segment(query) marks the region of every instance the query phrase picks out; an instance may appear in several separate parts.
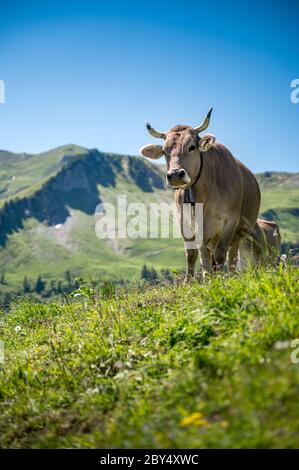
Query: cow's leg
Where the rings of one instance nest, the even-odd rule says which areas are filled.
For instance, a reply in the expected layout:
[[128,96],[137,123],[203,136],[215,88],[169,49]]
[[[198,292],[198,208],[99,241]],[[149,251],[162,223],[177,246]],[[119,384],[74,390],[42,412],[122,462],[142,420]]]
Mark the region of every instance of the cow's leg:
[[194,277],[195,271],[195,266],[198,256],[198,249],[190,249],[186,248],[185,250],[187,262],[187,271],[186,276],[187,280]]
[[252,240],[245,237],[240,240],[239,245],[240,265],[241,270],[243,270],[249,267],[254,261],[253,244]]
[[213,257],[215,262],[215,266],[214,269],[217,270],[222,270],[226,261],[228,250],[232,240],[234,232],[235,227],[233,226],[234,227],[229,227],[225,232],[221,234],[221,237],[214,251],[213,252]]
[[228,254],[228,258],[229,270],[234,272],[235,271],[237,270],[238,266],[239,253],[240,239],[238,238],[234,238],[230,246]]
[[238,224],[238,220],[233,219],[230,221],[225,220],[218,244],[213,251],[214,265],[214,270],[219,270],[223,269],[223,268],[228,256],[229,265],[229,269],[233,270],[237,269],[238,261],[238,256],[240,237],[236,232],[236,229]]
[[227,244],[222,243],[220,242],[217,246],[213,255],[214,261],[214,269],[215,271],[220,270],[222,269],[225,263],[227,255],[227,248],[228,250]]
[[208,273],[209,276],[212,272],[212,255],[210,250],[206,247],[201,247],[200,249],[201,259],[202,269],[203,281]]

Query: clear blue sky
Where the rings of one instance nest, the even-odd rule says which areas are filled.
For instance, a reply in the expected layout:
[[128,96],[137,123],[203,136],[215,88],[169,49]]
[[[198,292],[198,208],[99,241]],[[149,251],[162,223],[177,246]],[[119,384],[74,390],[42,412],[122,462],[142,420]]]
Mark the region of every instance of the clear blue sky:
[[153,140],[146,132],[144,123],[147,119],[156,129],[165,130],[179,123],[197,125],[211,105],[214,110],[209,130],[239,158],[254,171],[275,170],[299,171],[299,106],[290,102],[290,81],[299,77],[298,33],[299,10],[297,1],[189,1],[89,1],[14,1],[2,0],[0,7],[0,77],[6,84],[6,104],[0,104],[0,148],[14,151],[39,152],[62,144],[73,143],[119,153],[138,154],[140,146]]

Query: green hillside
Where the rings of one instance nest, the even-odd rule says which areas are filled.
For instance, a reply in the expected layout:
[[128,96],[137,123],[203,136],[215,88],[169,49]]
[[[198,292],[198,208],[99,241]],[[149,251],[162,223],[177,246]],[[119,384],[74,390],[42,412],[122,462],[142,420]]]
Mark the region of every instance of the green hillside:
[[30,190],[37,184],[46,181],[46,179],[57,172],[68,158],[80,154],[84,154],[88,151],[82,147],[70,144],[56,148],[47,152],[32,155],[24,153],[20,154],[0,150],[0,207],[8,199],[23,191]]
[[[141,268],[145,264],[158,270],[165,269],[176,270],[184,267],[185,261],[182,240],[176,239],[146,239],[100,240],[95,236],[95,226],[97,219],[93,214],[99,202],[116,204],[118,195],[126,195],[128,202],[171,202],[173,195],[172,191],[165,187],[164,169],[142,158],[103,153],[73,145],[66,145],[38,155],[15,154],[0,150],[0,280],[0,296],[20,289],[26,275],[32,287],[40,274],[48,287],[51,283],[64,281],[67,270],[74,276],[89,275],[96,279],[102,277],[111,278],[115,280],[139,278]],[[257,175],[262,189],[261,216],[279,221],[284,243],[298,244],[299,196],[299,174],[269,172]]]
[[261,216],[268,219],[277,221],[281,229],[283,241],[285,243],[299,244],[299,236],[298,232],[299,224],[299,173],[267,172],[257,176],[262,192]]
[[63,303],[42,304],[20,299],[1,320],[0,338],[5,345],[5,358],[0,367],[0,448],[230,448],[299,448],[298,363],[299,355],[292,341],[299,337],[298,268],[274,271],[261,269],[232,276],[220,274],[203,286],[195,282],[187,285],[165,285],[149,288],[145,286],[116,290],[106,282],[96,290],[84,285]]
[[[73,277],[80,275],[90,275],[94,278],[107,277],[117,280],[139,278],[141,267],[145,263],[159,270],[171,265],[172,269],[181,268],[185,262],[180,240],[174,240],[170,247],[167,239],[143,239],[101,240],[96,237],[95,226],[97,219],[94,215],[95,207],[101,202],[116,204],[118,195],[126,195],[127,202],[170,202],[172,198],[172,191],[166,191],[164,176],[158,167],[141,158],[102,153],[95,150],[87,150],[80,147],[66,146],[38,156],[12,156],[2,152],[1,157],[2,168],[7,170],[2,179],[2,207],[0,211],[0,264],[5,272],[5,282],[0,287],[2,293],[14,291],[21,287],[25,275],[33,286],[40,273],[48,286],[54,280],[64,280],[66,270],[70,271]],[[19,178],[16,167],[19,157],[21,161],[21,174]],[[41,161],[36,172],[32,171],[39,156]],[[6,182],[12,180],[13,186],[8,186]],[[11,164],[6,166],[6,161],[11,159]],[[23,184],[26,177],[28,185]]]

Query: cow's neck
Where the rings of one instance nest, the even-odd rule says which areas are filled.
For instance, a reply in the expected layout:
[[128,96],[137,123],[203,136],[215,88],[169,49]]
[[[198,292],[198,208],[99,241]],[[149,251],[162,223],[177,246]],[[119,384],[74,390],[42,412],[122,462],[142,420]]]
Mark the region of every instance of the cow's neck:
[[200,179],[203,172],[204,163],[203,152],[200,151],[200,165],[198,173],[196,178],[192,185],[184,191],[184,197],[183,202],[185,203],[189,203],[194,206],[196,201],[196,197],[195,193],[197,185]]

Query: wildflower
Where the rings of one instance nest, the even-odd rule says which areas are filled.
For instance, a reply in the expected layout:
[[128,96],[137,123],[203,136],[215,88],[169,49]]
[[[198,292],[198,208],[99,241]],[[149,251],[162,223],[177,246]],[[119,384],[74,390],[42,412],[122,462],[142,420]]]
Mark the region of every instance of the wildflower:
[[92,395],[96,394],[100,392],[100,389],[97,387],[93,387],[95,388],[87,388],[86,393],[88,395]]
[[114,368],[119,369],[123,368],[124,365],[122,361],[119,360],[114,363]]
[[228,424],[228,422],[223,420],[221,422],[220,420],[220,424],[219,422],[221,428],[227,428]]
[[190,415],[191,416],[186,417],[181,420],[181,425],[184,426],[194,425],[197,426],[206,426],[208,425],[208,421],[203,418],[202,413],[198,412],[195,412]]
[[21,331],[21,326],[17,325],[15,328],[15,332],[17,332],[17,333]]

